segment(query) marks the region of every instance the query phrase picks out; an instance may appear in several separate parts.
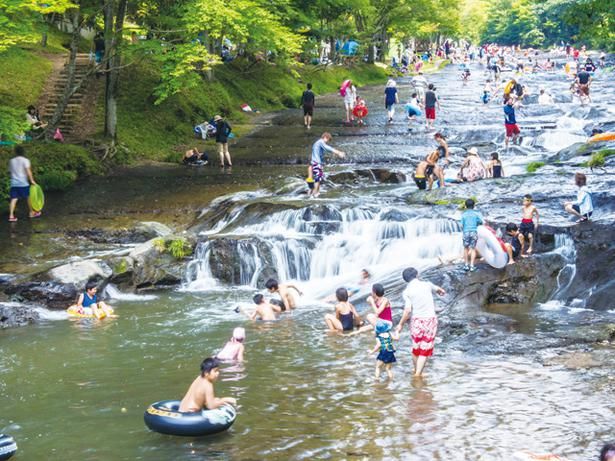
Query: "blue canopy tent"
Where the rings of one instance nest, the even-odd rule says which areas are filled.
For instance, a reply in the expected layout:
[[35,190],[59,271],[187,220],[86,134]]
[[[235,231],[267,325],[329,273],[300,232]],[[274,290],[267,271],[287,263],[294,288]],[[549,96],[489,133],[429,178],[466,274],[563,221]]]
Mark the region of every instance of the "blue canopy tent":
[[339,53],[343,55],[352,56],[356,55],[359,47],[359,43],[353,40],[349,40],[343,43],[343,45],[339,49]]

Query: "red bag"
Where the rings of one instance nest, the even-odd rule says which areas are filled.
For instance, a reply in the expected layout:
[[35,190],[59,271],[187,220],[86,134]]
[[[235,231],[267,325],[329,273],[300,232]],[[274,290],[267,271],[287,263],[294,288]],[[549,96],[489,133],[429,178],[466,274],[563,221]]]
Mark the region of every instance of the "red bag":
[[55,140],[59,142],[64,142],[64,138],[59,128],[56,128],[53,138]]

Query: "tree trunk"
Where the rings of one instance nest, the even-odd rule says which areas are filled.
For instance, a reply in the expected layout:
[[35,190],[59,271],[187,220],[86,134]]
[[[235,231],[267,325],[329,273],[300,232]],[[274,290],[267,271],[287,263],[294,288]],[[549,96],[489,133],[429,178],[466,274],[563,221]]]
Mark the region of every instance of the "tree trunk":
[[80,18],[80,13],[78,9],[74,9],[69,13],[73,29],[71,35],[69,59],[67,65],[67,79],[62,96],[56,107],[52,116],[48,124],[47,132],[47,137],[53,134],[63,116],[69,101],[78,88],[75,84],[75,76],[76,60],[81,29]]
[[330,38],[329,36],[330,52],[329,59],[330,63],[334,64],[336,57],[335,42],[335,38],[331,36]]
[[105,4],[105,38],[106,44],[105,48],[106,68],[105,103],[105,136],[111,140],[112,146],[117,141],[117,101],[119,86],[121,59],[121,50],[123,30],[127,4],[127,0],[119,0],[117,11],[114,19],[114,1],[108,0]]

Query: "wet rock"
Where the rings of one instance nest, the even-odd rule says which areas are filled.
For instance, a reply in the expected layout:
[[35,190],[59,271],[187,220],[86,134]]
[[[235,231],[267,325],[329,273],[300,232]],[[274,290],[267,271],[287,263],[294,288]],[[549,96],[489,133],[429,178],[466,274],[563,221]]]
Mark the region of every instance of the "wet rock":
[[142,239],[149,240],[158,237],[163,237],[171,235],[173,231],[167,226],[161,223],[153,221],[149,221],[145,222],[141,222],[136,225],[134,230],[137,235]]
[[587,352],[569,352],[551,359],[545,362],[545,365],[561,365],[567,368],[574,369],[584,369],[604,366],[602,362],[595,359],[594,354]]
[[301,218],[306,221],[342,221],[342,216],[340,212],[337,208],[331,206],[319,204],[306,208]]
[[403,211],[396,209],[391,209],[380,215],[380,220],[383,221],[399,222],[403,222],[407,221],[413,217],[409,212]]
[[534,303],[546,301],[555,290],[557,286],[557,276],[565,264],[565,260],[560,254],[548,253],[534,256],[520,261],[503,269],[495,269],[485,264],[480,264],[477,272],[467,273],[459,268],[448,266],[427,271],[422,277],[430,280],[444,288],[448,294],[444,301],[452,309],[459,309],[465,306],[480,306],[497,303],[530,305]]
[[13,300],[19,302],[29,302],[44,305],[50,309],[57,309],[62,310],[75,303],[78,295],[83,290],[83,286],[78,288],[73,284],[65,284],[57,282],[47,281],[27,281],[23,282],[16,282],[4,291]]
[[0,303],[0,329],[11,328],[23,326],[30,324],[36,323],[40,317],[38,312],[33,307],[17,303]]
[[129,253],[128,258],[132,261],[127,261],[127,267],[132,263],[132,277],[131,284],[138,289],[143,289],[166,286],[172,286],[181,283],[183,275],[188,259],[178,260],[168,253],[159,251],[155,244],[156,239],[151,240],[138,246]]
[[93,259],[85,260],[73,262],[51,269],[48,273],[48,278],[53,281],[63,284],[72,284],[78,286],[83,286],[90,280],[102,280],[106,279],[112,275],[112,270],[104,261]]
[[576,298],[585,300],[585,307],[600,310],[606,310],[615,309],[615,279],[612,275],[615,271],[615,225],[590,222],[575,226],[570,228],[570,234],[575,243],[576,253],[576,273],[573,282],[565,294],[568,301]]
[[406,177],[404,173],[392,171],[387,169],[373,169],[371,170],[375,177],[378,182],[390,184],[395,184],[402,183],[406,182]]

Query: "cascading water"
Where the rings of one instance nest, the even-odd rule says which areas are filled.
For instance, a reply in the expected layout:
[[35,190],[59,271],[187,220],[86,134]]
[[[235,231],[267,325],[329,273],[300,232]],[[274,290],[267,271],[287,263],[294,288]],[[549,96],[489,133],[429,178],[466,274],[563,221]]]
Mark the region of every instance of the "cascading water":
[[567,290],[571,285],[576,275],[576,250],[573,239],[568,234],[555,234],[555,251],[561,254],[566,259],[566,265],[562,268],[557,277],[557,290],[551,299],[558,300],[563,300]]
[[[186,276],[186,289],[201,289],[212,284],[211,279],[215,277],[215,262],[211,261],[211,245],[216,245],[216,238],[237,240],[233,257],[239,269],[239,284],[255,287],[265,266],[269,264],[281,280],[300,280],[314,293],[326,293],[340,283],[353,283],[358,277],[359,271],[365,268],[378,277],[383,277],[409,265],[425,268],[439,263],[439,258],[457,257],[461,251],[461,242],[458,223],[452,219],[440,218],[411,218],[389,208],[378,211],[374,208],[362,207],[340,209],[330,206],[316,209],[305,208],[279,211],[253,224],[247,224],[212,237],[210,241],[199,244],[194,261],[189,265]],[[391,221],[386,219],[392,211],[404,217],[404,221]]]
[[194,258],[187,266],[184,281],[184,289],[191,291],[200,291],[210,289],[217,286],[218,283],[211,271],[210,263],[211,249],[211,241],[199,242],[195,251]]

